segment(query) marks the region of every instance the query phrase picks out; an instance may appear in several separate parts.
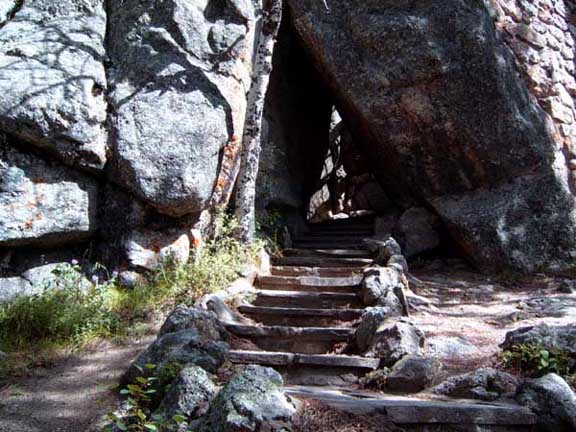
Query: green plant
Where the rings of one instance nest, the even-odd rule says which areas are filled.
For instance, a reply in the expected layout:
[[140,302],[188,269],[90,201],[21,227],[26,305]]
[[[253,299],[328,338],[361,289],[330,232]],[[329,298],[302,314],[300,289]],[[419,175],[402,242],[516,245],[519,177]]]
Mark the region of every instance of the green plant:
[[257,215],[256,228],[256,232],[258,239],[263,242],[263,245],[268,252],[273,255],[279,255],[282,249],[283,238],[286,232],[286,222],[282,214],[276,209],[266,210]]
[[567,353],[558,349],[553,349],[549,350],[539,344],[517,344],[510,347],[510,349],[503,351],[500,357],[504,367],[518,371],[522,371],[525,375],[537,377],[550,373],[555,373],[565,377],[576,374],[576,361]]
[[154,376],[146,376],[154,372],[156,365],[151,364],[147,364],[143,367],[147,370],[140,368],[142,376],[137,377],[134,383],[127,385],[125,389],[120,390],[120,394],[126,396],[126,402],[124,406],[125,411],[123,414],[113,413],[108,413],[107,418],[110,423],[104,427],[104,431],[115,431],[113,430],[140,432],[170,432],[179,430],[180,426],[186,423],[187,419],[185,416],[178,414],[169,419],[167,419],[160,415],[156,415],[152,413],[152,409],[153,397],[158,393],[159,378]]

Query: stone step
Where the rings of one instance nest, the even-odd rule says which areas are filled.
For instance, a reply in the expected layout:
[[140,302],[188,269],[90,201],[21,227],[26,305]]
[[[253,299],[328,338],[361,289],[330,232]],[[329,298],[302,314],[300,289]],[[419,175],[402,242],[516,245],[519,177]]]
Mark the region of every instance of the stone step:
[[277,307],[290,307],[316,309],[351,308],[358,308],[362,307],[361,300],[356,294],[350,293],[324,292],[306,292],[294,291],[266,290],[258,289],[255,301],[252,303],[256,306]]
[[359,356],[336,355],[332,354],[316,355],[310,355],[295,353],[260,351],[251,351],[231,350],[228,357],[232,363],[247,364],[256,364],[272,366],[292,366],[296,365],[336,367],[365,369],[370,370],[374,370],[378,368],[380,364],[380,359],[359,357]]
[[371,258],[375,255],[367,250],[355,249],[298,249],[292,248],[283,250],[283,256],[319,257],[334,258]]
[[330,277],[340,277],[361,276],[363,273],[363,267],[335,267],[331,268],[313,267],[297,267],[271,266],[271,274],[277,276],[289,276],[293,277],[304,276],[317,276],[326,278]]
[[313,326],[332,326],[336,323],[353,321],[360,318],[364,309],[320,309],[298,308],[272,307],[250,306],[239,306],[238,311],[246,315],[256,321],[268,325],[286,325],[302,327]]
[[537,417],[528,409],[512,403],[499,403],[477,402],[468,400],[423,398],[381,394],[370,392],[312,386],[285,386],[285,393],[297,399],[320,401],[337,409],[347,411],[357,415],[386,414],[389,420],[398,426],[410,431],[443,432],[477,431],[488,432],[533,432]]
[[352,338],[354,334],[354,329],[349,328],[329,327],[301,327],[279,326],[261,326],[238,324],[226,324],[228,331],[240,338],[247,338],[251,340],[260,348],[268,351],[311,354],[322,354],[332,351],[336,343],[342,343],[349,342]]
[[362,277],[358,276],[346,278],[327,278],[312,276],[289,277],[283,276],[260,276],[257,281],[258,287],[262,289],[271,290],[298,291],[311,292],[320,292],[325,291],[343,293],[341,292],[355,293],[359,290]]
[[293,247],[299,249],[315,249],[313,250],[322,249],[342,249],[357,250],[361,250],[365,251],[366,247],[364,241],[346,242],[322,242],[306,243],[294,241]]
[[310,257],[277,257],[272,259],[273,265],[282,266],[313,267],[359,267],[371,265],[373,263],[373,259],[359,258],[332,258]]

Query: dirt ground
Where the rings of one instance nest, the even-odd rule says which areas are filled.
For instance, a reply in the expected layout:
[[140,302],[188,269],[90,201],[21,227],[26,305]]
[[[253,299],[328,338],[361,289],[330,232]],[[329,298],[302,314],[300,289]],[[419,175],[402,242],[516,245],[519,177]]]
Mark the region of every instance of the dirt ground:
[[494,365],[501,350],[498,346],[504,341],[506,333],[520,327],[531,326],[543,322],[552,325],[564,325],[576,322],[576,295],[558,293],[558,287],[562,279],[538,274],[527,279],[504,283],[493,278],[466,270],[452,270],[442,269],[432,271],[424,268],[415,270],[411,282],[412,290],[430,303],[416,301],[412,317],[415,322],[426,334],[429,353],[443,360],[444,365],[454,372],[463,372]]
[[133,359],[145,349],[153,340],[154,336],[147,336],[141,339],[128,341],[120,346],[107,343],[94,348],[92,352],[72,357],[52,368],[36,373],[34,377],[18,380],[0,390],[0,432],[94,432],[99,430],[99,422],[105,414],[117,408],[118,400],[116,393],[110,389],[116,385],[118,379]]

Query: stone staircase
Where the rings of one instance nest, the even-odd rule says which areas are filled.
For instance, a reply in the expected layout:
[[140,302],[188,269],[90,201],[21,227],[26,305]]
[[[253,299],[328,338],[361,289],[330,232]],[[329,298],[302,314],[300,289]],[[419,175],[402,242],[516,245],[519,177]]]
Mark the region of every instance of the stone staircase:
[[363,238],[373,236],[373,222],[368,219],[327,223],[312,227],[310,232],[295,238],[293,248],[285,251],[283,257],[274,259],[271,274],[258,277],[256,296],[252,304],[240,306],[238,311],[251,321],[226,325],[228,330],[237,337],[249,340],[258,349],[250,350],[233,350],[230,354],[231,362],[241,364],[259,364],[273,367],[284,375],[288,392],[295,397],[321,400],[331,405],[354,412],[373,412],[394,414],[398,424],[407,430],[436,431],[468,430],[481,432],[532,431],[535,416],[517,405],[489,404],[475,401],[433,400],[379,394],[358,390],[356,384],[361,376],[380,367],[380,359],[361,357],[350,352],[354,335],[354,324],[362,315],[363,305],[358,295],[362,278],[363,268],[373,263],[373,255],[363,248]]

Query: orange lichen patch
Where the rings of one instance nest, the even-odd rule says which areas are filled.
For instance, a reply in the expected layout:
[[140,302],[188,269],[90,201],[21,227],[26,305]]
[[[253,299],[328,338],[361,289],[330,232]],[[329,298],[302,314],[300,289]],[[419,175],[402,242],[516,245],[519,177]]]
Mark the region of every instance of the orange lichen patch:
[[34,221],[32,220],[27,220],[24,224],[24,228],[27,229],[32,229]]

